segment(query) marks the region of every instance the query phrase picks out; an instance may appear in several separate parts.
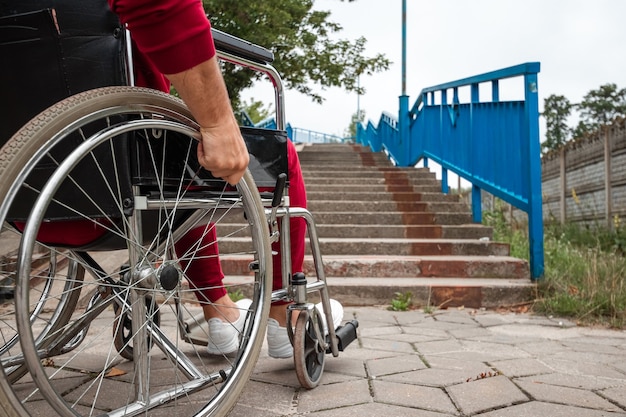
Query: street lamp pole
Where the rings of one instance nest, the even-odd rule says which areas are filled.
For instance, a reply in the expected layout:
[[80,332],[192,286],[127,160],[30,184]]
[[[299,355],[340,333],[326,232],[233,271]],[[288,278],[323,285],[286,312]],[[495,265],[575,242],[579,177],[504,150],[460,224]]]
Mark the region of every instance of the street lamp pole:
[[407,17],[406,19],[407,9],[407,0],[402,0],[402,95],[406,95],[406,58],[407,60],[406,53],[406,25]]
[[409,137],[409,129],[410,119],[408,105],[408,97],[406,94],[406,38],[407,2],[406,0],[402,0],[402,92],[399,98],[399,103],[398,126],[399,130],[401,155],[398,155],[396,162],[399,166],[408,166],[414,162],[411,161]]

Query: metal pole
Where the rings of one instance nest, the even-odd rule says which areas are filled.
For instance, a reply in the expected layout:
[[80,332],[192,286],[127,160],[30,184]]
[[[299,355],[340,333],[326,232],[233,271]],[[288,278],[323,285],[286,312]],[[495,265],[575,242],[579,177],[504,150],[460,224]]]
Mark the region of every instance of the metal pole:
[[408,166],[414,163],[411,159],[409,137],[409,116],[408,97],[406,94],[406,9],[407,0],[402,0],[402,93],[399,99],[398,130],[399,132],[399,142],[396,146],[399,151],[396,160],[397,165],[402,166]]
[[407,4],[407,0],[402,0],[402,96],[406,95],[406,38]]

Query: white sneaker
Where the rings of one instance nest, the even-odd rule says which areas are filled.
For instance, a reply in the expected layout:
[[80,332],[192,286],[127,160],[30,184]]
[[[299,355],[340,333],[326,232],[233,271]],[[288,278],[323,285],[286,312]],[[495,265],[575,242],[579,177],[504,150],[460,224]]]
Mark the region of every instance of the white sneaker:
[[[271,358],[289,358],[293,356],[293,349],[286,328],[279,326],[279,323],[274,319],[269,318],[268,323],[267,333],[268,353]],[[332,313],[334,328],[336,329],[340,325],[343,318],[343,306],[336,300],[330,298],[330,305]],[[318,303],[316,307],[322,319],[324,335],[328,334],[326,321],[322,304]]]
[[293,348],[290,341],[286,327],[281,327],[277,320],[271,318],[268,320],[267,333],[268,353],[271,358],[289,358],[293,356]]
[[225,322],[218,318],[213,318],[208,320],[208,328],[209,338],[207,348],[208,353],[214,355],[228,355],[236,352],[239,347],[240,334],[243,329],[247,315],[247,311],[252,303],[251,299],[242,299],[235,303],[241,311],[239,317],[234,323]]
[[[329,300],[330,307],[332,314],[332,318],[334,326],[334,329],[336,329],[340,326],[343,319],[344,309],[340,302],[334,299]],[[322,303],[315,304],[318,311],[322,318],[323,327],[323,331],[326,336],[328,334],[327,323]]]

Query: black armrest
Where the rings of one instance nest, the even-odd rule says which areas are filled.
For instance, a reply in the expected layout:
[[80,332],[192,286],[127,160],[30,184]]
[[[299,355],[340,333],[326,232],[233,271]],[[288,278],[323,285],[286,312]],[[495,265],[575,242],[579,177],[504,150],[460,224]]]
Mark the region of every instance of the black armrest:
[[212,32],[215,44],[218,51],[229,53],[238,57],[250,60],[257,63],[268,64],[274,61],[274,55],[270,50],[242,39],[212,28]]

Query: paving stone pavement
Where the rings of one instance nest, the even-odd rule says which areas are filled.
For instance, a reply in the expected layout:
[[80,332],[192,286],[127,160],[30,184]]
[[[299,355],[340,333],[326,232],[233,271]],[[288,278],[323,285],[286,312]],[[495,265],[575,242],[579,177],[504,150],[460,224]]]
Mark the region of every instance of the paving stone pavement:
[[[336,358],[328,354],[320,386],[312,390],[300,388],[291,359],[271,359],[265,345],[252,376],[230,417],[381,417],[453,417],[479,416],[484,417],[626,417],[626,331],[579,327],[567,320],[524,314],[503,313],[483,310],[459,309],[437,310],[430,315],[421,311],[393,312],[383,307],[344,307],[344,320],[359,320],[358,339]],[[35,403],[33,416],[49,417],[50,409],[45,402]],[[91,327],[110,327],[110,317],[99,317]]]
[[458,309],[441,310],[428,314],[420,311],[392,312],[383,307],[345,307],[345,320],[359,320],[359,338],[336,358],[328,355],[320,387],[307,391],[299,386],[291,360],[272,359],[263,351],[252,378],[231,415],[235,417],[294,416],[327,417],[412,416],[435,417],[461,416],[504,417],[529,417],[533,416],[574,417],[626,416],[626,331],[579,327],[567,320],[532,315]]

